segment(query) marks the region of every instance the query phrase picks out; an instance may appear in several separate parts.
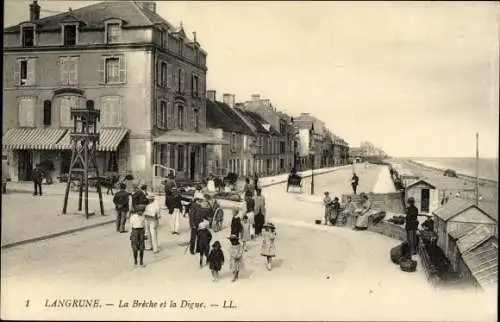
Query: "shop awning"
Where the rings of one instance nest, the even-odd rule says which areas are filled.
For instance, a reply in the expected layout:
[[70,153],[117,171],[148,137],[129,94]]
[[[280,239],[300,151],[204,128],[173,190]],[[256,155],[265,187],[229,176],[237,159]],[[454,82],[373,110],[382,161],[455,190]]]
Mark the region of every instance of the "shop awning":
[[172,130],[165,133],[159,136],[154,138],[153,141],[157,143],[171,143],[186,144],[184,143],[199,144],[224,145],[228,145],[229,143],[228,141],[214,137],[209,134],[204,134],[196,132],[188,132],[176,130]]
[[[122,141],[128,132],[128,129],[122,128],[115,128],[113,129],[101,129],[99,133],[100,133],[100,141],[97,147],[97,151],[116,151],[119,145]],[[64,137],[57,144],[58,149],[72,149],[73,146],[70,139],[70,131],[68,131]]]
[[3,149],[20,150],[52,150],[56,149],[56,143],[64,136],[68,129],[52,128],[10,128],[3,137]]

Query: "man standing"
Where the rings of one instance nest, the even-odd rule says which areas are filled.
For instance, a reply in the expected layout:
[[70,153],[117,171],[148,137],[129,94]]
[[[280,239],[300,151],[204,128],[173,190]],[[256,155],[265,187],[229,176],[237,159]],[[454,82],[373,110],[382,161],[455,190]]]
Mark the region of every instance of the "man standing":
[[126,192],[126,186],[124,183],[120,183],[119,187],[120,189],[114,196],[113,201],[115,205],[115,208],[117,212],[116,224],[116,228],[117,232],[124,233],[126,232],[125,228],[125,224],[129,210],[129,193]]
[[34,170],[32,175],[33,177],[34,187],[34,191],[33,195],[38,195],[42,196],[42,182],[44,175],[43,171],[40,166],[40,164],[37,164]]
[[174,187],[177,188],[174,174],[171,172],[170,172],[167,179],[165,183],[165,193],[167,194],[168,191],[172,191]]
[[356,194],[358,183],[359,185],[359,177],[355,174],[357,173],[353,173],[353,175],[351,181],[351,185],[353,189],[354,194]]
[[144,191],[139,188],[137,184],[134,184],[133,187],[134,191],[131,196],[132,211],[135,211],[135,209],[138,205],[142,205],[146,206],[150,203],[149,202],[146,195]]
[[171,191],[166,191],[165,201],[165,205],[168,209],[169,213],[171,216],[171,234],[178,234],[180,216],[183,208],[180,196],[177,188],[173,187]]
[[190,236],[190,253],[194,255],[195,253],[197,234],[199,224],[202,222],[203,218],[203,210],[201,204],[201,200],[203,199],[197,198],[196,198],[194,203],[193,203],[189,212],[189,224],[191,229]]
[[153,250],[153,253],[158,253],[159,251],[158,238],[158,234],[157,230],[159,222],[161,215],[160,208],[158,204],[155,200],[154,196],[149,196],[147,199],[149,203],[146,207],[144,212],[145,224],[145,232],[148,237],[146,241],[145,250]]
[[411,197],[407,200],[409,205],[406,209],[406,220],[405,227],[407,235],[407,241],[410,247],[411,255],[415,255],[417,252],[417,242],[416,238],[417,238],[416,234],[418,227],[418,209],[415,205],[415,201],[413,197]]

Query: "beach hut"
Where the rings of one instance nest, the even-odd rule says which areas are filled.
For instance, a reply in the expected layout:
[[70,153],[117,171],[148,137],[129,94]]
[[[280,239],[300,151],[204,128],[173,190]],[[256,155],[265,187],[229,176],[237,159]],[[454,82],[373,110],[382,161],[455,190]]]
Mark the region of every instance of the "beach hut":
[[435,232],[437,233],[438,237],[437,245],[444,251],[448,258],[449,246],[449,233],[460,228],[471,224],[476,225],[486,225],[491,227],[492,231],[496,231],[496,220],[469,200],[456,198],[451,200],[447,203],[434,211],[433,214],[435,225]]
[[480,225],[462,237],[457,242],[457,247],[460,253],[458,270],[464,282],[471,282],[475,285],[486,291],[492,290],[497,291],[498,275],[498,241],[496,237],[492,235],[491,227],[486,225]]
[[405,190],[405,201],[412,196],[415,200],[415,205],[418,209],[420,214],[427,214],[431,213],[435,210],[440,206],[439,193],[435,186],[431,184],[428,180],[420,179],[412,183],[407,186]]

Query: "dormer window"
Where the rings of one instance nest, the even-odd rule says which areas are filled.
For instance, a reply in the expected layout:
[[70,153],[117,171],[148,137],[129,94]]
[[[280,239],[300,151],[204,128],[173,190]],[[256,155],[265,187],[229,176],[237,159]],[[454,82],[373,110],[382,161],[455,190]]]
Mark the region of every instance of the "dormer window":
[[75,25],[63,25],[63,45],[66,46],[75,46],[77,42],[77,26]]
[[109,43],[117,43],[120,41],[121,35],[121,24],[116,22],[112,22],[114,23],[107,23],[106,26],[106,42]]
[[34,46],[35,36],[35,31],[34,27],[30,26],[25,26],[27,27],[22,27],[21,32],[22,42],[22,46],[25,47],[32,47]]

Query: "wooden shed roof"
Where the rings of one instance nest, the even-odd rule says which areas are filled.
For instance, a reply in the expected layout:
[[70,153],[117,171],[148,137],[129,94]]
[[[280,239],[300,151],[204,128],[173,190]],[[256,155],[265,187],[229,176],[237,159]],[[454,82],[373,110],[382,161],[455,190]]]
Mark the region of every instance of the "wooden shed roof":
[[474,205],[471,201],[459,198],[455,198],[450,200],[444,205],[434,211],[433,214],[444,221],[447,221],[471,207],[474,207]]
[[471,250],[462,253],[462,257],[465,263],[480,286],[484,289],[488,289],[494,286],[498,281],[498,242],[495,237],[491,236]]

